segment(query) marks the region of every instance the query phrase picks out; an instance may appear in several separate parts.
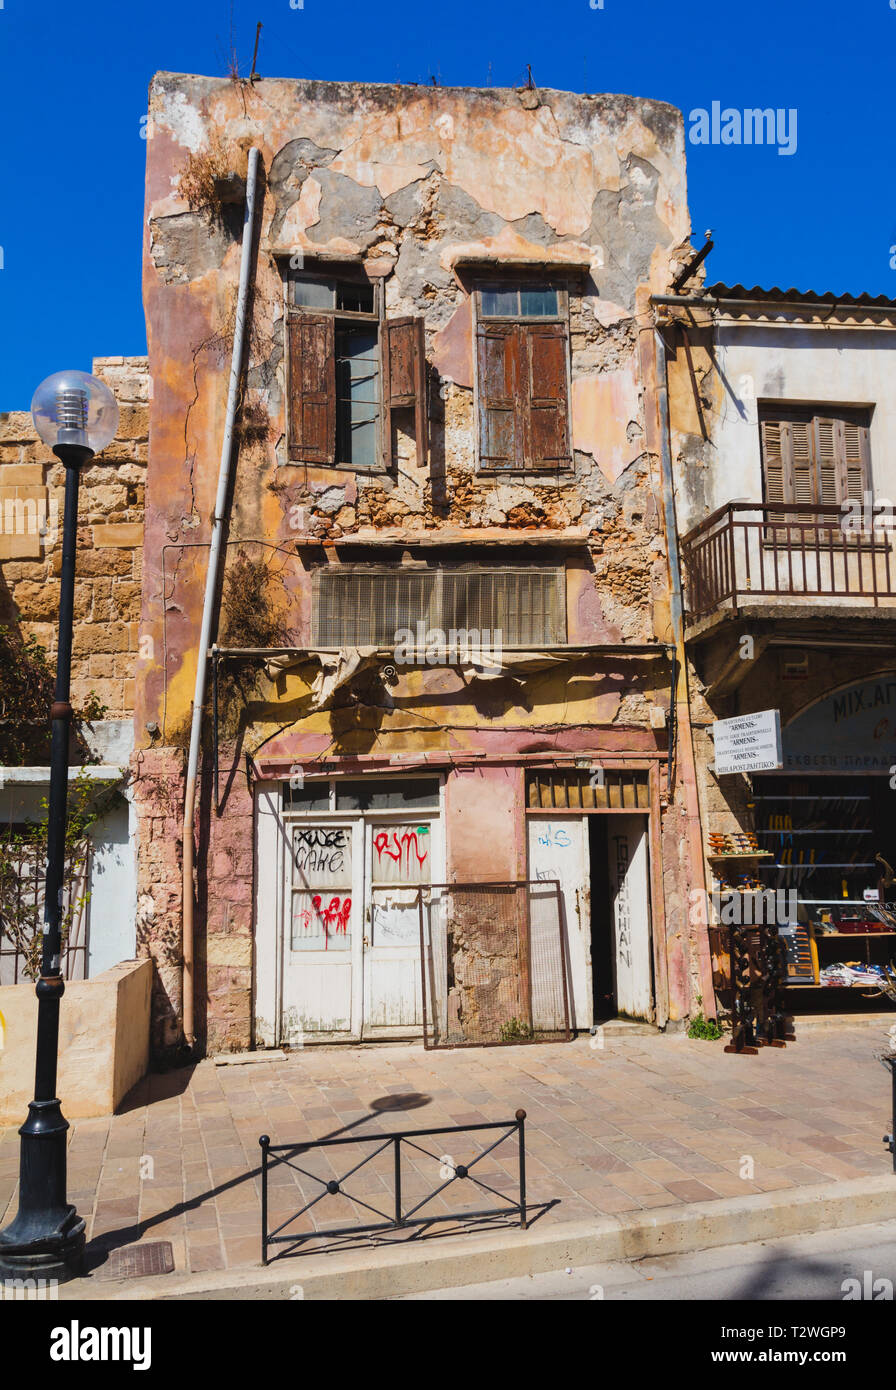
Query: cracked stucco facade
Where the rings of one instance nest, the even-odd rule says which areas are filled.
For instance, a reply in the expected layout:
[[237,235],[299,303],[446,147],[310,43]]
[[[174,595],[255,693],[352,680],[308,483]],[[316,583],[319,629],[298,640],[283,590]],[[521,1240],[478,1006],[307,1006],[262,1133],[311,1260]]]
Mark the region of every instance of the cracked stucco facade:
[[[683,809],[665,786],[666,733],[655,714],[668,706],[668,583],[659,464],[650,294],[664,291],[688,254],[684,132],[680,112],[655,100],[524,89],[448,89],[285,80],[245,82],[160,73],[151,87],[144,236],[144,290],[152,387],[136,741],[148,749],[147,723],[160,725],[151,752],[156,775],[178,784],[193,687],[210,523],[218,472],[240,254],[241,204],[225,204],[214,218],[190,209],[180,185],[189,157],[222,150],[229,171],[245,177],[249,148],[258,147],[264,168],[243,408],[265,425],[237,443],[227,554],[269,555],[282,643],[303,651],[310,643],[311,576],[316,565],[378,554],[348,547],[364,540],[435,561],[442,541],[473,561],[486,549],[515,563],[538,562],[552,533],[567,571],[567,631],[571,646],[611,645],[615,651],[570,657],[524,677],[473,690],[453,668],[406,669],[389,688],[369,672],[325,709],[314,708],[311,687],[319,668],[310,658],[263,677],[238,738],[220,749],[230,799],[219,817],[210,809],[208,749],[195,835],[209,866],[197,885],[199,1014],[208,1048],[242,1048],[255,1042],[252,993],[257,929],[253,916],[252,804],[244,769],[247,754],[254,778],[274,778],[294,763],[382,769],[424,754],[447,772],[448,861],[456,876],[482,877],[482,857],[467,821],[473,801],[451,769],[456,758],[476,757],[479,791],[510,796],[507,844],[486,876],[526,876],[523,776],[528,758],[548,753],[640,759],[656,778],[654,921],[662,923],[662,1014],[678,1020],[689,1012],[687,903],[688,869],[680,850]],[[424,316],[430,457],[420,465],[411,422],[397,412],[390,444],[392,467],[376,474],[291,462],[286,447],[283,257],[351,259],[384,285],[386,316]],[[471,299],[472,265],[569,270],[571,468],[556,474],[487,475],[478,470]],[[140,857],[146,916],[163,941],[159,1046],[175,1042],[179,1007],[176,986],[180,846],[174,842],[154,865]],[[630,659],[619,649],[628,643],[657,646],[657,659]],[[669,846],[669,869],[659,865],[661,840]]]

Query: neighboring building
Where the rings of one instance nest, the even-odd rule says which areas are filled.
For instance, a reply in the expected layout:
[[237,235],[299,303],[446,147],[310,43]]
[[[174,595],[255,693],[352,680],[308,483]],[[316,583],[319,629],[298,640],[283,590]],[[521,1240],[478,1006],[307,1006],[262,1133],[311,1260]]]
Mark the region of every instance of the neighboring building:
[[[707,880],[724,886],[747,878],[784,895],[784,920],[797,925],[814,979],[787,990],[793,1009],[867,1006],[868,978],[829,970],[838,963],[882,964],[892,957],[895,919],[881,906],[895,898],[889,866],[896,864],[893,778],[896,771],[896,567],[891,540],[896,492],[896,414],[892,386],[896,347],[896,300],[715,285],[687,294],[680,305],[664,308],[677,514],[685,576],[687,653],[704,831],[709,834],[755,834],[760,854],[738,861],[708,861]],[[711,721],[764,710],[780,711],[784,766],[776,772],[715,775]],[[826,973],[856,980],[856,989],[824,988]]]
[[[81,476],[72,669],[72,704],[76,711],[93,713],[73,757],[72,779],[80,775],[106,792],[101,816],[91,825],[85,877],[73,895],[82,904],[72,923],[67,970],[69,978],[86,978],[136,954],[136,895],[135,822],[128,774],[133,748],[133,717],[143,538],[143,497],[147,458],[149,378],[146,357],[94,359],[92,371],[114,390],[121,410],[118,437]],[[55,666],[65,469],[35,435],[30,415],[23,411],[0,414],[0,625],[15,645],[20,637],[38,643]],[[0,835],[10,835],[46,817],[42,804],[49,793],[49,701],[39,702],[11,741],[0,725],[0,762],[8,761],[12,741],[17,753],[15,765],[0,766]],[[21,979],[22,959],[8,936],[0,928],[0,983]],[[42,892],[43,864],[24,874],[22,894]],[[25,683],[25,671],[16,668],[8,673],[9,681]]]
[[688,923],[689,893],[702,884],[689,728],[670,740],[673,667],[651,294],[663,293],[690,255],[682,115],[665,104],[621,96],[269,80],[247,83],[161,73],[151,84],[143,279],[152,392],[136,725],[141,944],[157,961],[155,1046],[176,1047],[183,1017],[181,805],[210,532],[224,428],[248,149],[259,149],[264,172],[252,267],[251,328],[228,515],[224,579],[215,651],[196,817],[196,1034],[210,1051],[328,1040],[420,1036],[422,1021],[418,887],[457,884],[479,905],[464,922],[465,949],[505,973],[542,967],[493,945],[494,893],[473,884],[560,879],[574,1027],[622,1014],[663,1026],[683,1020],[712,989],[705,937]]

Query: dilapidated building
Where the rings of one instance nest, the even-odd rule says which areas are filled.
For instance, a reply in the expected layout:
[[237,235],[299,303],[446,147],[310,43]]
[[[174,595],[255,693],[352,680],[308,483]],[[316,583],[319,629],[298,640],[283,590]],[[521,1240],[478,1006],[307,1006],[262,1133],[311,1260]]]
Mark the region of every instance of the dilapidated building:
[[[516,1039],[624,1015],[663,1026],[686,1017],[708,982],[706,952],[687,921],[691,849],[700,845],[688,739],[674,736],[679,667],[670,615],[651,294],[664,292],[690,255],[681,113],[658,101],[527,89],[447,89],[284,80],[244,82],[160,73],[151,85],[143,281],[152,385],[136,717],[140,945],[157,962],[156,1047],[176,1046],[184,1024],[211,1051],[314,1041],[426,1036],[439,1040]],[[181,830],[198,661],[209,665],[191,853],[184,864]],[[241,320],[240,284],[247,300],[235,419],[228,419],[230,349]],[[212,614],[204,601],[215,514],[223,545]],[[231,476],[216,514],[223,441]]]

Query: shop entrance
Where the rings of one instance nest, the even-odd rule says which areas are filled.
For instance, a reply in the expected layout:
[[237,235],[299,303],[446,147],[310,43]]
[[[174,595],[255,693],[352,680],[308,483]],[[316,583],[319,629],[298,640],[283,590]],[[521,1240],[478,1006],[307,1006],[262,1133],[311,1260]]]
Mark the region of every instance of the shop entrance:
[[[770,774],[754,777],[755,820],[760,851],[757,866],[762,888],[775,890],[777,900],[796,908],[796,930],[804,944],[805,962],[801,978],[787,986],[788,1006],[797,1012],[864,1009],[875,1006],[875,991],[883,968],[896,959],[896,822],[888,776],[872,773],[857,776],[818,773],[801,776]],[[891,1007],[878,997],[876,1007]]]

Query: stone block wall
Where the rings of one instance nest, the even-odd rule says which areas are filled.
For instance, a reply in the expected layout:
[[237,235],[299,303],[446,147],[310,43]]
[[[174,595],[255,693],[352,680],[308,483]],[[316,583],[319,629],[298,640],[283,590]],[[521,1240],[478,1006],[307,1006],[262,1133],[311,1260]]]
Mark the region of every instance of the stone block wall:
[[[118,436],[81,475],[72,678],[72,704],[80,708],[92,693],[112,720],[126,718],[133,714],[136,694],[134,680],[142,571],[144,491],[148,451],[149,373],[146,357],[94,358],[92,372],[111,386],[120,406]],[[0,412],[0,620],[39,640],[51,661],[55,658],[61,561],[65,468],[37,437],[28,412]]]

